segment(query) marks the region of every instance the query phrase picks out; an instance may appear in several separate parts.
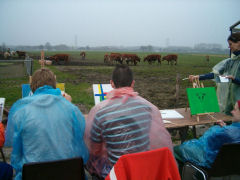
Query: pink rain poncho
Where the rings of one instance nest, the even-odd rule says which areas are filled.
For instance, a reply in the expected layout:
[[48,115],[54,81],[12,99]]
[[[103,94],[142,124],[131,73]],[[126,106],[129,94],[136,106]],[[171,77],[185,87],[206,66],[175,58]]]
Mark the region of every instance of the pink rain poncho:
[[95,174],[101,177],[105,177],[109,172],[121,155],[138,152],[146,151],[163,147],[168,147],[172,152],[172,143],[170,135],[164,126],[159,109],[148,101],[141,97],[129,87],[113,89],[112,91],[107,94],[107,100],[103,101],[91,109],[86,121],[85,143],[86,142],[90,152],[90,157],[87,163],[87,169],[91,174]]

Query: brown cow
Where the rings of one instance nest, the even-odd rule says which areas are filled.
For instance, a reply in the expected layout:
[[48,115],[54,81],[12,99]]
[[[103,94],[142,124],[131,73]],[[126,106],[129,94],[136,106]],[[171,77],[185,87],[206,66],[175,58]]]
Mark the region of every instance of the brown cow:
[[205,56],[207,63],[208,61],[209,63],[210,59],[209,55],[207,55]]
[[174,54],[170,54],[168,55],[163,57],[162,60],[163,61],[164,60],[168,61],[168,66],[170,61],[171,65],[173,65],[174,60],[175,61],[175,65],[177,65],[177,63],[178,55]]
[[69,55],[70,54],[57,54],[52,56],[51,56],[47,59],[54,61],[52,62],[57,62],[55,63],[60,64],[60,61],[64,61],[65,64],[69,63],[70,60]]
[[19,58],[23,57],[24,59],[26,56],[26,52],[24,51],[16,51],[16,53],[17,53]]
[[132,64],[137,65],[137,61],[140,62],[140,58],[135,54],[124,54],[122,55],[122,59],[123,63],[125,60],[128,65],[129,63],[130,61],[131,63]]
[[119,53],[111,53],[109,57],[110,57],[110,60],[111,62],[115,61],[120,63],[121,65],[122,63],[122,55]]
[[82,60],[85,60],[86,54],[84,51],[80,53],[80,55],[82,58]]
[[105,54],[104,57],[104,63],[108,64],[112,64],[111,59],[110,61],[110,56],[107,54]]
[[148,56],[144,58],[144,62],[147,61],[148,61],[149,64],[153,63],[151,62],[159,61],[157,62],[161,64],[161,55],[157,54],[150,54],[152,55],[148,55]]

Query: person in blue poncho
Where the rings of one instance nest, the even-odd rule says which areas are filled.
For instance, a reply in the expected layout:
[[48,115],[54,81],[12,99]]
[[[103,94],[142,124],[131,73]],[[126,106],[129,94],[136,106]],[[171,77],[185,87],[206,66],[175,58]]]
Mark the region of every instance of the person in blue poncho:
[[76,157],[82,157],[85,164],[88,159],[89,153],[84,141],[85,121],[84,117],[78,108],[70,102],[71,98],[69,95],[65,94],[66,99],[62,96],[60,89],[56,88],[56,79],[54,74],[52,71],[43,68],[36,71],[32,78],[31,88],[34,94],[33,95],[19,100],[11,107],[8,119],[6,134],[6,139],[5,146],[12,146],[13,150],[11,156],[11,164],[16,171],[16,175],[15,179],[18,180],[22,179],[22,170],[23,164],[31,162],[39,162],[64,159]]
[[214,126],[207,130],[203,135],[203,136],[198,139],[194,139],[184,142],[182,145],[174,147],[174,153],[176,158],[181,166],[181,164],[187,161],[191,162],[195,164],[203,167],[210,168],[216,157],[222,145],[226,143],[240,143],[240,108],[239,110],[240,105],[240,101],[237,101],[234,108],[231,112],[234,118],[235,122],[234,121],[231,125],[227,125],[222,121],[220,121],[219,125]]
[[[211,73],[200,75],[191,75],[190,74],[189,79],[192,83],[195,79],[203,80],[210,79],[215,79],[215,80],[217,84],[217,90],[218,100],[221,111],[228,115],[231,115],[231,110],[233,109],[234,105],[235,102],[240,99],[240,32],[238,32],[230,35],[227,40],[228,40],[229,47],[231,50],[232,54],[231,58],[230,58],[223,60],[214,66]],[[219,76],[221,76],[229,79],[231,81],[227,82],[221,82]]]

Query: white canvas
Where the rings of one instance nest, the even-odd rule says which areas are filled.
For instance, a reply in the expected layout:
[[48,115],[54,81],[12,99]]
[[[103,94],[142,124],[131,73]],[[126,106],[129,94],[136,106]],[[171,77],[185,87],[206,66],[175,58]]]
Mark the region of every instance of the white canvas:
[[220,80],[220,82],[229,82],[229,79],[224,76],[219,76]]
[[3,115],[3,111],[5,102],[5,98],[0,98],[0,121],[2,121]]
[[114,89],[112,88],[111,84],[93,84],[93,89],[94,97],[95,105],[106,99],[106,94],[112,90]]
[[163,120],[164,119],[180,119],[185,117],[183,116],[175,110],[160,110],[160,112]]

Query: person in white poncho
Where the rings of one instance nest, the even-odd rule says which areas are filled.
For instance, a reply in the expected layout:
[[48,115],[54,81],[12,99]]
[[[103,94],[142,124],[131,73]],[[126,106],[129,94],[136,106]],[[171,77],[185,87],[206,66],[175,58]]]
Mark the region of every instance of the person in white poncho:
[[[214,66],[211,73],[200,75],[191,75],[190,74],[189,79],[192,83],[195,79],[203,80],[212,79],[214,79],[217,84],[217,93],[219,105],[221,112],[231,116],[231,112],[233,109],[236,101],[240,99],[240,32],[238,32],[230,35],[227,40],[232,53],[232,57],[223,60]],[[222,76],[227,78],[231,80],[228,82],[221,83],[219,76]]]

